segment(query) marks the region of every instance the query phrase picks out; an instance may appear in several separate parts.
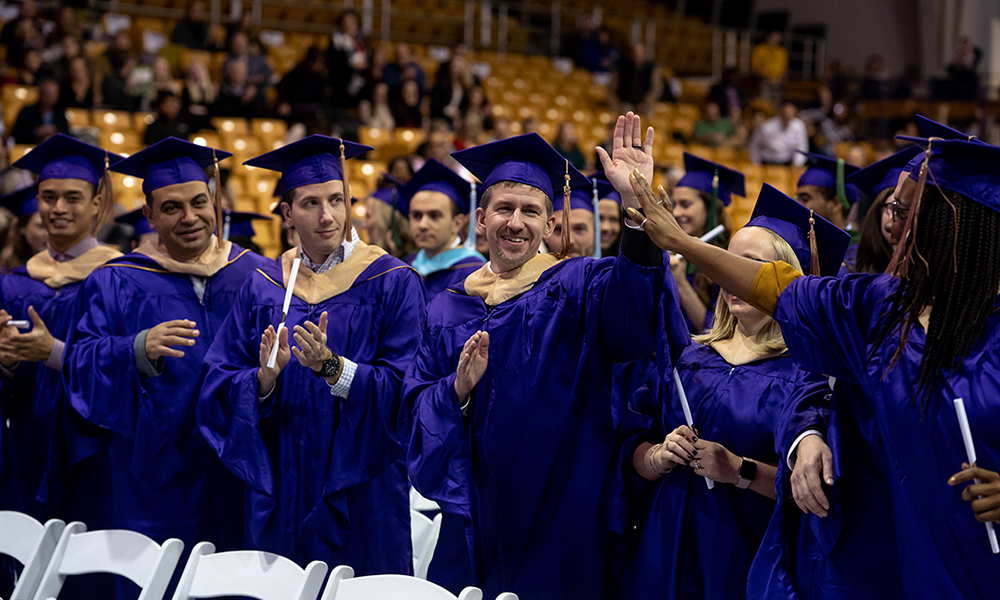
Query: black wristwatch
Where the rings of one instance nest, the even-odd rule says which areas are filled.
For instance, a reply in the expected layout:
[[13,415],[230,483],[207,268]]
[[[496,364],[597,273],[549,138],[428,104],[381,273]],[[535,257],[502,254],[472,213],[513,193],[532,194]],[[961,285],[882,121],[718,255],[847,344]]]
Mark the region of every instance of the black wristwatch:
[[739,479],[735,486],[740,489],[745,489],[749,487],[755,478],[757,473],[757,463],[751,459],[743,458],[742,457],[738,475]]
[[333,377],[337,376],[341,369],[341,360],[336,354],[324,362],[320,370],[313,372],[319,377],[323,379],[333,378]]

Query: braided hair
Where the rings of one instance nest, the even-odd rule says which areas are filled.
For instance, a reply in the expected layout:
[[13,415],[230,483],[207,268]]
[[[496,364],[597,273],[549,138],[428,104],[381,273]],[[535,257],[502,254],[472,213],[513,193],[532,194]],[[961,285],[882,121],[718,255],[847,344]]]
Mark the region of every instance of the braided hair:
[[921,200],[914,249],[917,254],[890,299],[872,350],[872,356],[891,334],[898,332],[899,344],[888,370],[892,368],[901,356],[910,331],[926,307],[933,306],[927,333],[927,341],[919,369],[917,395],[922,417],[926,412],[931,394],[945,370],[954,370],[984,332],[1000,288],[1000,213],[959,194],[928,184]]

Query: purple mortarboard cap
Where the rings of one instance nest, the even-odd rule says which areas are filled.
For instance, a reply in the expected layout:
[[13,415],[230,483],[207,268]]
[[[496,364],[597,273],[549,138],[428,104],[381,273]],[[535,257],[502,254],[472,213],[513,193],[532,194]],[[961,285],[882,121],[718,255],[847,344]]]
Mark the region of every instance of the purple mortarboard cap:
[[[979,141],[926,139],[898,136],[898,138],[913,141],[925,149],[930,147],[931,155],[928,161],[927,185],[933,185],[959,194],[1000,212],[1000,148]],[[920,176],[920,168],[926,156],[926,152],[922,152],[909,162],[911,168],[909,177],[917,181]]]
[[354,158],[374,149],[372,147],[323,135],[315,134],[245,161],[244,165],[276,171],[282,174],[278,184],[279,195],[283,198],[288,191],[306,185],[343,179],[340,163],[340,146],[343,142],[346,159]]
[[854,186],[860,191],[866,194],[870,199],[874,199],[883,191],[896,186],[900,173],[909,170],[908,166],[911,160],[922,152],[917,146],[911,146],[886,158],[853,173],[846,178],[846,182]]
[[685,175],[677,182],[677,187],[688,187],[712,195],[716,182],[715,177],[718,173],[717,188],[717,198],[722,201],[724,206],[729,206],[732,194],[745,196],[745,179],[743,174],[714,162],[706,160],[689,153],[684,152]]
[[137,237],[154,232],[147,218],[144,216],[142,208],[140,208],[121,215],[115,218],[116,223],[131,225],[134,229],[134,235]]
[[452,200],[458,208],[460,214],[468,214],[470,210],[470,197],[472,184],[438,161],[431,158],[422,167],[407,183],[399,187],[398,191],[396,208],[406,217],[409,213],[409,203],[418,192],[425,191],[430,191],[442,193]]
[[9,210],[17,217],[24,217],[39,212],[37,197],[38,191],[37,183],[33,185],[17,190],[0,198],[0,205]]
[[198,181],[208,184],[209,179],[206,170],[216,162],[232,156],[229,152],[195,144],[175,137],[168,137],[130,156],[111,168],[110,170],[143,179],[142,190],[145,195],[157,189],[172,185]]
[[[809,167],[801,176],[798,181],[797,186],[810,185],[837,190],[838,159],[819,154],[799,151],[807,157]],[[846,178],[860,169],[856,166],[845,163],[844,168],[846,199],[842,199],[849,205],[857,202],[857,187],[846,183]]]
[[119,155],[80,141],[65,134],[56,134],[35,147],[11,166],[38,174],[38,182],[50,179],[78,179],[86,181],[97,187],[104,172],[106,159],[109,165],[115,165],[124,159]]

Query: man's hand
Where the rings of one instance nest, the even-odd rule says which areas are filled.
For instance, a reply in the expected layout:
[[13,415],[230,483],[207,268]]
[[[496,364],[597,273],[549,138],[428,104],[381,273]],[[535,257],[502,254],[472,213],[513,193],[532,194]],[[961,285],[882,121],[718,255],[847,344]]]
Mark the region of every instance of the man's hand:
[[457,395],[460,401],[464,399],[481,379],[485,372],[488,362],[489,333],[484,331],[477,331],[465,344],[462,351],[457,369],[457,375],[454,386]]
[[654,131],[652,127],[647,128],[645,141],[642,140],[641,120],[639,116],[630,112],[618,118],[613,136],[612,154],[610,156],[601,146],[596,149],[607,178],[621,195],[623,207],[639,208],[640,205],[630,182],[630,174],[637,169],[648,181],[653,179],[653,159],[652,154]]
[[163,322],[150,329],[147,335],[145,343],[145,350],[148,360],[153,361],[165,356],[179,358],[184,356],[185,352],[172,348],[176,346],[193,346],[200,333],[195,327],[195,322],[186,319]]
[[795,467],[790,477],[793,497],[796,503],[805,514],[813,513],[821,517],[827,517],[830,505],[822,485],[832,486],[834,482],[832,451],[819,435],[808,435],[799,442],[796,452]]
[[[273,326],[269,325],[262,335],[259,353],[260,368],[258,370],[258,394],[263,395],[269,393],[282,369],[287,365],[291,357],[289,349],[287,328],[283,328],[278,336]],[[267,365],[274,343],[279,343],[275,366],[268,369]]]
[[10,352],[3,350],[9,340],[16,332],[7,323],[11,321],[12,317],[4,309],[0,309],[0,362],[6,369],[13,369],[18,361]]
[[962,493],[963,500],[970,502],[976,518],[979,522],[1000,522],[1000,473],[977,467],[972,467],[967,463],[962,462],[962,470],[949,478],[948,483],[952,487],[975,479],[979,482],[966,486]]
[[33,329],[26,333],[11,331],[12,327],[5,325],[11,319],[7,315],[2,322],[4,331],[0,332],[0,356],[7,357],[15,362],[23,361],[28,362],[42,362],[48,359],[53,347],[55,340],[38,314],[33,307],[29,305],[28,314],[33,324]]
[[292,347],[291,351],[302,365],[318,373],[322,368],[325,361],[334,356],[327,346],[327,336],[326,332],[328,320],[327,311],[321,313],[318,325],[306,320],[304,326],[295,326],[293,338],[298,347]]

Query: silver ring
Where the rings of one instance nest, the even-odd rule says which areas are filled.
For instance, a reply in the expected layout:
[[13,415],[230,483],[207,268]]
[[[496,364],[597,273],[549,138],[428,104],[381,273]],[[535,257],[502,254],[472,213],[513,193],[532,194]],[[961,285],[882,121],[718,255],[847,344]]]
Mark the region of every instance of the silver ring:
[[692,464],[695,470],[696,469],[697,470],[702,468],[701,466],[700,459],[695,459]]
[[659,205],[663,205],[664,203],[664,201],[662,200],[660,200],[656,203]]
[[644,218],[642,222],[638,225],[639,229],[644,231],[644,226],[645,224],[648,220],[648,218]]

